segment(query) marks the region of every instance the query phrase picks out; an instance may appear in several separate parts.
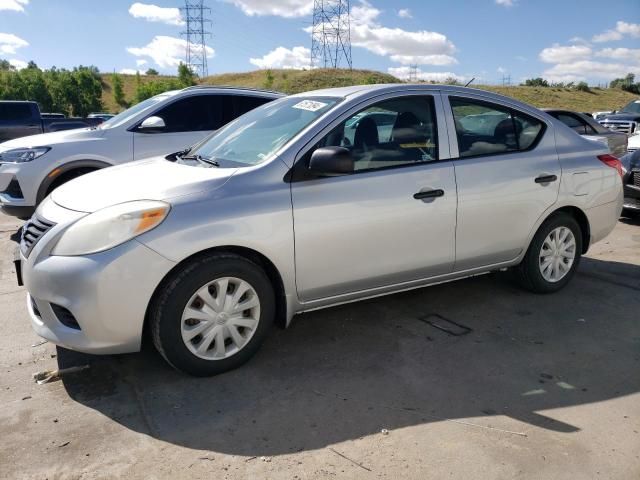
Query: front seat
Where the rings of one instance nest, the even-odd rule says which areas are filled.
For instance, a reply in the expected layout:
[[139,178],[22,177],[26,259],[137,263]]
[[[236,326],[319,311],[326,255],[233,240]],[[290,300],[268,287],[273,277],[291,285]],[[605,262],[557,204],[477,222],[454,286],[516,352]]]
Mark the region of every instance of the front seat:
[[359,150],[368,150],[379,145],[379,138],[377,124],[371,117],[366,117],[360,120],[354,134],[354,149]]

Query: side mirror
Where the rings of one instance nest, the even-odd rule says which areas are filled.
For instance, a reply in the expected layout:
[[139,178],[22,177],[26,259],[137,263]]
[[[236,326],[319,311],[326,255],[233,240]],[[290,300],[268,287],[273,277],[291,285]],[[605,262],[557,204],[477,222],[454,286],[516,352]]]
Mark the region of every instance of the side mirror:
[[156,116],[150,116],[141,123],[138,128],[139,131],[156,131],[164,129],[166,126],[163,118]]
[[309,162],[309,170],[313,173],[322,176],[332,176],[353,173],[354,169],[354,161],[349,150],[343,147],[327,147],[319,148],[314,151]]

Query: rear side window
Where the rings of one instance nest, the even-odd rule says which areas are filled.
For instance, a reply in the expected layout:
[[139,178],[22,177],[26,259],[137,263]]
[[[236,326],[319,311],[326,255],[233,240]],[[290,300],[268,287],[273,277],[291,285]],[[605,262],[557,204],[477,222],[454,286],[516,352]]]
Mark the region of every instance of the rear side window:
[[26,120],[30,120],[32,118],[31,105],[24,103],[0,103],[0,121]]
[[232,97],[233,98],[234,110],[235,117],[237,117],[264,104],[269,102],[274,99],[262,97],[256,97],[245,95],[237,95]]
[[233,118],[233,112],[231,102],[231,97],[227,95],[194,95],[174,102],[152,115],[162,117],[166,125],[165,132],[210,131],[216,130],[225,124]]
[[454,118],[460,157],[471,157],[521,151],[533,148],[541,136],[545,125],[540,121],[530,116],[503,106],[464,98],[450,97],[450,102]]

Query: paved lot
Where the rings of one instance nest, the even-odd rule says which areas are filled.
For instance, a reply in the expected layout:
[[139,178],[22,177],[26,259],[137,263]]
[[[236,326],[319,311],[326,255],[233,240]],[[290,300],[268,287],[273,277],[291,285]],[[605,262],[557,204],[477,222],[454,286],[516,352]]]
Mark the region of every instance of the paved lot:
[[[0,315],[3,333],[0,337],[0,478],[252,478],[296,479],[337,478],[636,479],[640,477],[640,222],[622,221],[608,239],[592,248],[571,285],[558,295],[538,296],[521,291],[511,283],[508,274],[496,274],[303,315],[286,331],[274,329],[260,353],[246,367],[212,379],[192,379],[170,370],[149,346],[141,354],[94,358],[47,345],[31,346],[39,341],[28,324],[23,289],[15,286],[10,237],[20,223],[0,214]],[[55,383],[36,385],[30,376],[36,371],[85,363],[92,367]],[[472,329],[468,334],[453,337],[420,320],[434,313]]]

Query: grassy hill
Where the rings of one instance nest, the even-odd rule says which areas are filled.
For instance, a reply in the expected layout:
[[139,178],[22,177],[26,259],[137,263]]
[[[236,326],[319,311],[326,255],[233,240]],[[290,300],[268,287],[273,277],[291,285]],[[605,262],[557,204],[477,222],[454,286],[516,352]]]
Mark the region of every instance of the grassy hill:
[[[397,83],[401,81],[388,74],[366,70],[334,70],[320,69],[311,71],[297,70],[262,70],[240,73],[228,73],[210,76],[203,79],[202,83],[213,85],[228,85],[271,89],[289,93],[296,93],[315,89],[360,84],[389,83]],[[594,89],[590,92],[582,92],[564,88],[515,86],[509,87],[474,85],[474,87],[509,96],[538,107],[551,107],[588,112],[617,109],[637,96],[617,89]],[[103,77],[103,102],[106,111],[115,112],[122,110],[114,103],[110,75],[106,74]],[[122,75],[126,100],[130,100],[134,97],[135,87],[135,76]],[[150,77],[144,76],[140,79],[145,82],[169,77]]]

